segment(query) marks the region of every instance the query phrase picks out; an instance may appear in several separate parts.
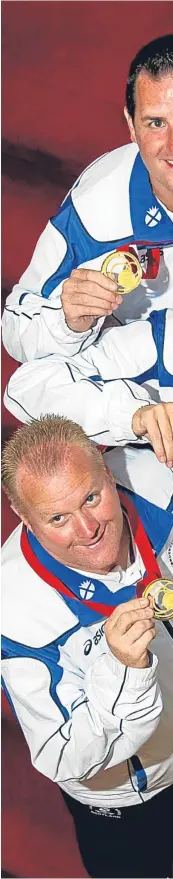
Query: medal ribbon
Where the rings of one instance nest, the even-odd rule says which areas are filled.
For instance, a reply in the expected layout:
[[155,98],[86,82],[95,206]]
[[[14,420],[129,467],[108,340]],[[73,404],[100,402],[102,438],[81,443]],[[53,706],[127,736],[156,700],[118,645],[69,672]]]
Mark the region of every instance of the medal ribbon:
[[[143,578],[137,584],[137,594],[139,598],[142,594],[143,590],[151,581],[159,579],[162,576],[151,545],[138,514],[136,509],[129,498],[124,495],[120,490],[118,493],[122,506],[127,513],[135,542],[138,548],[143,561],[145,565],[146,573]],[[104,617],[109,617],[113,611],[113,607],[109,605],[99,603],[89,600],[79,598],[53,573],[47,571],[33,551],[28,541],[26,527],[23,526],[21,537],[21,549],[26,560],[42,580],[48,583],[57,591],[64,596],[86,605],[99,614]]]
[[[160,249],[156,247],[147,249],[147,267],[146,271],[142,270],[142,280],[152,280],[157,277],[160,265]],[[136,252],[131,245],[121,245],[116,248],[118,252],[122,251],[133,254],[136,258],[137,256]]]

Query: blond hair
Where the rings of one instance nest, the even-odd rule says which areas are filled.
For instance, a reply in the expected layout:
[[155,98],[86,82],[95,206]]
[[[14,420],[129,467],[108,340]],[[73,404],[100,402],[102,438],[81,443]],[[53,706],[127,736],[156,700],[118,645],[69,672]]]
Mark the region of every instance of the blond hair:
[[31,423],[26,424],[16,430],[13,435],[5,444],[2,456],[2,482],[3,488],[9,499],[12,504],[21,515],[25,513],[25,504],[20,496],[17,485],[17,479],[19,471],[19,467],[23,464],[24,469],[30,474],[40,478],[46,476],[52,476],[59,466],[63,464],[66,452],[69,446],[78,446],[91,456],[101,463],[103,459],[96,445],[86,435],[81,426],[61,416],[47,415],[38,420],[34,419]]

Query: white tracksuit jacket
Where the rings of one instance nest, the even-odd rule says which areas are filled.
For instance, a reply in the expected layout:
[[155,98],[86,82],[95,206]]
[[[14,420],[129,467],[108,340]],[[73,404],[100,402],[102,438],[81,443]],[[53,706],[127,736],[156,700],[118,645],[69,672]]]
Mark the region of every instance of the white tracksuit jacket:
[[3,318],[3,338],[5,347],[14,358],[22,362],[61,352],[63,356],[72,355],[95,340],[103,323],[103,319],[99,319],[94,329],[81,334],[72,332],[66,324],[61,304],[62,283],[75,267],[85,267],[100,270],[104,259],[108,255],[124,245],[132,245],[136,250],[143,269],[143,280],[138,288],[125,297],[117,313],[120,324],[148,316],[150,310],[171,307],[173,286],[173,217],[157,200],[151,188],[148,173],[142,161],[137,145],[128,144],[101,157],[85,170],[65,200],[56,216],[49,221],[38,242],[33,257],[29,266],[7,300]]
[[[151,387],[155,401],[173,401],[173,309],[153,311],[145,321],[134,321],[125,326],[116,326],[103,330],[99,341],[70,358],[68,347],[66,357],[60,352],[51,356],[21,366],[12,377],[6,389],[4,401],[7,408],[21,421],[28,421],[47,413],[51,413],[63,415],[81,424],[87,434],[99,443],[108,446],[117,446],[113,459],[114,474],[120,483],[135,491],[157,505],[166,509],[170,503],[173,493],[173,473],[164,465],[158,462],[155,455],[143,445],[142,456],[143,463],[141,468],[141,440],[137,439],[132,429],[132,416],[137,409],[153,401],[151,394]],[[136,444],[128,447],[127,443]]]
[[[173,715],[172,684],[173,642],[163,623],[157,623],[157,636],[153,643],[153,661],[147,669],[125,668],[109,651],[104,633],[104,617],[90,607],[88,599],[94,595],[106,593],[106,603],[113,606],[136,595],[136,583],[144,576],[145,565],[140,552],[134,544],[129,566],[125,573],[119,566],[104,579],[91,573],[66,571],[73,579],[72,592],[86,599],[85,604],[61,596],[56,590],[59,563],[45,552],[33,535],[23,532],[25,543],[21,545],[21,524],[8,539],[2,550],[3,570],[2,609],[3,653],[2,672],[6,691],[16,712],[30,750],[33,765],[41,772],[63,787],[70,795],[84,803],[100,806],[129,806],[146,800],[173,782],[172,737]],[[163,577],[173,578],[173,562],[170,526],[171,516],[138,499],[138,506],[156,537],[154,543]],[[137,768],[133,758],[137,754]],[[162,698],[157,683],[160,682]]]

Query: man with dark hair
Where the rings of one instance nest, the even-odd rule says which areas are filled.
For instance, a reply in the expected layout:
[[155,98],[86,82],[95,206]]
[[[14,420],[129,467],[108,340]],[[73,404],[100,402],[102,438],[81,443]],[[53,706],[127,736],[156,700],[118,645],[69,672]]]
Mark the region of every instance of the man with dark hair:
[[[149,317],[152,311],[164,310],[172,305],[173,277],[173,36],[169,34],[158,38],[141,49],[131,65],[127,85],[125,114],[132,142],[101,157],[85,170],[63,203],[57,215],[49,222],[38,243],[30,265],[8,298],[3,318],[3,339],[9,353],[18,361],[36,361],[38,367],[32,362],[21,376],[21,390],[22,400],[20,409],[20,389],[16,399],[13,386],[14,378],[9,383],[5,397],[5,405],[18,418],[34,416],[39,398],[42,413],[50,411],[58,412],[56,388],[56,356],[66,361],[95,342],[102,327],[118,325]],[[117,382],[118,408],[123,414],[124,433],[122,439],[130,434],[131,441],[137,441],[131,429],[131,414],[134,389],[127,383]],[[128,446],[123,451],[118,477],[126,484],[126,473],[133,484],[134,467],[137,473],[141,466],[141,450],[134,450],[131,474],[131,453]],[[143,379],[150,403],[160,401],[148,370]],[[141,381],[134,392],[142,406],[144,393]],[[145,454],[145,467],[149,470],[152,465],[153,455],[149,449]],[[163,476],[156,462],[155,484],[158,485]],[[135,349],[140,356],[140,338],[136,326]],[[109,429],[105,441],[109,445],[114,444]],[[91,433],[99,434],[99,422]],[[51,394],[51,411],[46,399]],[[90,384],[91,397],[95,392]],[[30,398],[28,411],[28,393]]]
[[[57,215],[50,220],[38,243],[30,265],[8,299],[3,321],[4,343],[12,356],[21,361],[29,360],[69,349],[72,355],[87,345],[97,337],[106,315],[111,315],[118,307],[118,321],[123,323],[135,318],[146,317],[153,307],[159,309],[169,306],[172,288],[173,204],[173,35],[169,34],[155,40],[143,47],[132,62],[127,82],[125,114],[133,143],[122,147],[97,159],[82,174],[63,203]],[[140,263],[136,286],[133,266],[131,274],[131,291],[129,296],[122,297],[123,288],[111,259],[120,248],[134,252]],[[110,265],[104,266],[106,256],[110,257]]]
[[171,875],[173,782],[172,738],[173,709],[172,690],[172,666],[173,646],[170,621],[173,594],[172,515],[136,496],[132,503],[128,491],[118,492],[114,478],[97,446],[87,438],[81,427],[65,419],[47,416],[17,430],[6,445],[3,456],[3,485],[13,507],[23,522],[10,536],[3,549],[2,643],[3,655],[2,671],[7,694],[11,700],[29,746],[34,767],[59,785],[74,819],[80,851],[87,871],[91,877],[133,877],[166,877]]

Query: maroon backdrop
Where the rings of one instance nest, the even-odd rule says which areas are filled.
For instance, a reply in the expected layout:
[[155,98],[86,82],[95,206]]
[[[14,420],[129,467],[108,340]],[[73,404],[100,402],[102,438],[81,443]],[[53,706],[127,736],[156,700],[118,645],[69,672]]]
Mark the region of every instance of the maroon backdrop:
[[[24,270],[30,259],[37,239],[49,216],[55,213],[62,199],[83,167],[104,152],[128,141],[128,133],[123,114],[123,108],[126,78],[130,61],[142,44],[173,29],[173,12],[171,2],[90,2],[24,2],[2,2],[2,172],[2,267],[3,299]],[[3,865],[6,870],[20,877],[54,877],[85,876],[75,841],[72,822],[61,800],[57,787],[33,770],[25,742],[4,701],[4,747],[2,849]],[[2,522],[4,539],[18,521],[4,500]],[[2,388],[17,365],[3,350],[2,359]],[[5,434],[17,424],[3,407],[2,420]]]
[[7,289],[18,278],[28,263],[38,236],[49,216],[55,211],[74,178],[82,168],[100,154],[129,140],[127,128],[123,116],[123,108],[126,77],[130,61],[141,45],[154,37],[171,31],[173,24],[173,11],[171,2],[96,2],[40,2],[16,2],[2,2],[3,70],[2,111],[4,164],[3,197],[3,280]]

